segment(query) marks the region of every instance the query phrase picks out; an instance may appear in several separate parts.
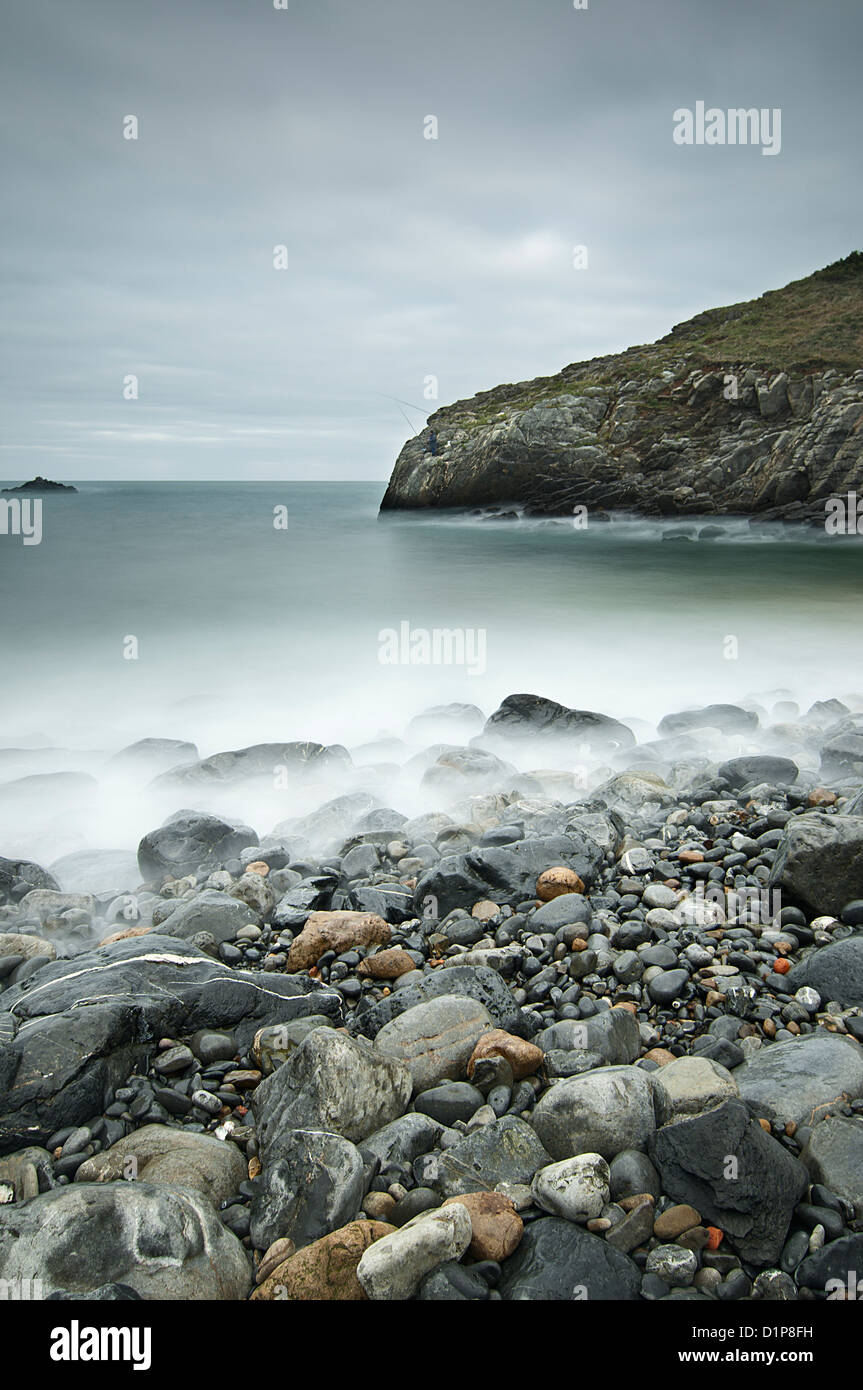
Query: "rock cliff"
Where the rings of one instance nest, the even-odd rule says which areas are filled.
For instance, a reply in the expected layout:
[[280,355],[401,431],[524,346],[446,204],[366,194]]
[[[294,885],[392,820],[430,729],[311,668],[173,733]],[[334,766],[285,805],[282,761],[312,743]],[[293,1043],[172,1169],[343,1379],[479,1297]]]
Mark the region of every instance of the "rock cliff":
[[700,314],[654,344],[568,366],[555,376],[499,387],[438,410],[400,452],[381,510],[519,504],[534,513],[567,514],[576,506],[660,515],[750,514],[766,519],[824,521],[825,498],[863,489],[863,253],[858,253],[759,299]]

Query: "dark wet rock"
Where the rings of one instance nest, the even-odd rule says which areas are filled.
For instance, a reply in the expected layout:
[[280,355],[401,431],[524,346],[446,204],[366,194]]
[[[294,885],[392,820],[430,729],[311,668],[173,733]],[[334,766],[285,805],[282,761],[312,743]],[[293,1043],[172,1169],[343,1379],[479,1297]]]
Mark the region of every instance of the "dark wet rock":
[[730,787],[738,789],[753,783],[766,783],[782,786],[793,784],[799,775],[797,764],[790,759],[774,756],[742,756],[723,763],[718,767],[719,774]]
[[379,1001],[353,1020],[354,1029],[373,1039],[386,1023],[419,1004],[444,995],[461,995],[474,999],[485,1007],[497,1028],[522,1035],[524,1027],[522,1016],[509,988],[497,972],[487,967],[455,966],[423,976],[415,983],[405,986]]
[[29,1143],[42,1143],[63,1126],[80,1124],[101,1111],[104,1094],[150,1058],[162,1036],[176,1037],[202,1028],[234,1030],[239,1050],[248,1046],[259,1027],[320,1013],[341,1021],[341,996],[303,977],[274,976],[235,971],[207,957],[189,943],[153,933],[43,965],[36,982],[11,987],[3,994],[3,1007],[18,1023],[15,1037],[0,1053],[0,1152],[8,1152]]
[[146,881],[159,882],[166,877],[182,877],[201,868],[211,870],[216,869],[250,845],[258,845],[258,836],[250,828],[240,828],[217,817],[189,812],[180,812],[157,829],[144,836],[138,847],[138,862],[142,876]]
[[528,1224],[518,1250],[504,1263],[499,1289],[505,1301],[630,1301],[640,1297],[641,1274],[633,1261],[575,1223],[556,1217],[545,1217]]
[[688,1203],[700,1213],[703,1220],[722,1229],[740,1256],[756,1265],[773,1264],[779,1260],[793,1212],[808,1184],[807,1170],[758,1124],[742,1101],[730,1100],[698,1116],[659,1128],[649,1153],[660,1174],[664,1193],[680,1203]]
[[337,1134],[294,1129],[277,1136],[272,1142],[259,1187],[252,1201],[250,1233],[253,1245],[263,1251],[279,1238],[289,1237],[298,1249],[350,1223],[358,1216],[364,1193],[364,1168],[359,1152],[352,1143]]
[[813,951],[792,969],[786,978],[794,991],[804,986],[810,986],[816,990],[824,1004],[834,1000],[844,1007],[863,1007],[863,932]]
[[608,716],[593,712],[568,708],[544,697],[530,694],[516,694],[506,698],[485,723],[484,738],[492,736],[496,739],[558,739],[583,744],[592,749],[603,751],[631,746],[636,740],[627,726]]
[[850,900],[863,896],[863,816],[837,816],[814,811],[790,820],[776,852],[769,879],[769,886],[779,888],[790,903],[804,907],[814,915],[837,914]]
[[799,1286],[819,1290],[825,1290],[836,1298],[859,1300],[863,1294],[863,1234],[858,1233],[831,1242],[806,1258],[797,1268],[796,1279]]
[[[0,894],[8,898],[20,898],[31,889],[45,889],[58,890],[60,886],[53,876],[39,865],[30,861],[4,858],[0,856]],[[19,886],[13,896],[13,890],[17,884]]]
[[863,1217],[863,1117],[847,1118],[831,1116],[815,1126],[808,1144],[800,1156],[807,1167],[814,1182],[822,1184],[832,1192],[852,1205],[857,1218]]
[[208,932],[217,943],[232,941],[240,929],[259,920],[257,915],[243,902],[223,892],[212,890],[205,890],[187,901],[181,901],[159,927],[160,934],[185,940],[192,941],[201,932]]
[[502,1182],[522,1184],[529,1183],[537,1171],[551,1162],[550,1157],[533,1128],[520,1118],[513,1116],[504,1116],[476,1130],[441,1154],[429,1179],[429,1185],[445,1197],[490,1190]]
[[513,905],[536,896],[536,881],[547,868],[563,865],[575,871],[587,886],[593,883],[603,861],[603,851],[589,835],[577,833],[527,839],[505,846],[473,849],[464,854],[445,856],[419,879],[415,895],[416,910],[421,914],[431,901],[434,906],[434,915],[441,916],[458,907],[470,909],[476,902],[485,899]]
[[855,1099],[863,1095],[863,1046],[848,1037],[820,1030],[807,1036],[777,1043],[761,1049],[734,1072],[743,1099],[755,1115],[783,1123],[811,1126],[822,1118],[827,1110],[836,1109],[846,1099]]

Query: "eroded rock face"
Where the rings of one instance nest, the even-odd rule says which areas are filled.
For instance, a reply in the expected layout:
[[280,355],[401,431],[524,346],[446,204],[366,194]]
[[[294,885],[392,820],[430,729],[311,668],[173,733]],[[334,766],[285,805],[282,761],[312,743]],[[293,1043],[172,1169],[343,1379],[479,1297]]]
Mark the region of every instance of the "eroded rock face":
[[846,903],[863,896],[863,816],[832,816],[816,811],[791,819],[779,847],[770,874],[770,886],[779,888],[792,902],[801,904],[815,915],[839,913]]
[[144,1299],[236,1300],[245,1298],[252,1283],[251,1264],[238,1238],[223,1225],[207,1198],[193,1192],[142,1181],[64,1186],[12,1207],[0,1208],[0,1280],[39,1280],[46,1293],[57,1289],[84,1296],[110,1282],[128,1285]]
[[[763,371],[735,359],[735,348],[722,339],[711,355],[721,368],[705,367],[701,349],[710,315],[701,315],[652,346],[567,367],[557,376],[497,388],[438,410],[399,453],[381,509],[522,503],[536,513],[567,514],[576,506],[634,511],[653,516],[741,513],[825,521],[825,498],[857,490],[863,480],[863,380],[850,370],[784,370],[781,361]],[[818,274],[859,274],[847,260]],[[735,307],[734,317],[744,323],[740,310],[759,313],[758,303]],[[795,285],[776,293],[794,297]],[[434,454],[429,445],[432,430],[437,437]]]

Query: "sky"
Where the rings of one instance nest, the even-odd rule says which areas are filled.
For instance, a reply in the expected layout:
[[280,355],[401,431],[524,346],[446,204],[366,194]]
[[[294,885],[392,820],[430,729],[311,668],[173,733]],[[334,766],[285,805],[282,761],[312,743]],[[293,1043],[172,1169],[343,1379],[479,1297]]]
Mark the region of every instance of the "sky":
[[[0,478],[17,481],[39,474],[59,480],[386,480],[401,445],[437,407],[502,383],[549,374],[569,363],[653,340],[696,312],[775,289],[863,246],[859,73],[863,12],[859,0],[589,0],[582,10],[566,0],[290,0],[286,9],[258,0],[3,0],[0,145],[6,194],[0,251],[2,298]],[[781,109],[781,149],[771,157],[758,146],[676,144],[674,112],[706,107]]]

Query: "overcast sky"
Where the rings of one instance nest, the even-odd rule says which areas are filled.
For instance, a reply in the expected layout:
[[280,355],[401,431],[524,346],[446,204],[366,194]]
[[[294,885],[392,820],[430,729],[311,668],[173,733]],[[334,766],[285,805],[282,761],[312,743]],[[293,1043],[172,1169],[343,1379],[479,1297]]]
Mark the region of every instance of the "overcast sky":
[[[438,404],[659,336],[695,312],[779,287],[863,245],[863,181],[860,176],[862,7],[859,0],[596,0],[580,11],[568,0],[290,0],[287,12],[255,0],[3,0],[1,139],[4,165],[1,477],[386,479],[400,445]],[[769,158],[757,147],[679,147],[672,139],[674,110],[707,106],[782,108],[781,153]],[[438,377],[439,402],[424,400],[424,379]],[[122,137],[128,114],[140,121],[137,142]],[[288,246],[288,269],[273,267],[273,247]],[[139,378],[139,399],[122,399],[128,375]],[[587,246],[588,269],[573,268],[575,245]],[[439,139],[424,139],[424,120],[437,117]]]

